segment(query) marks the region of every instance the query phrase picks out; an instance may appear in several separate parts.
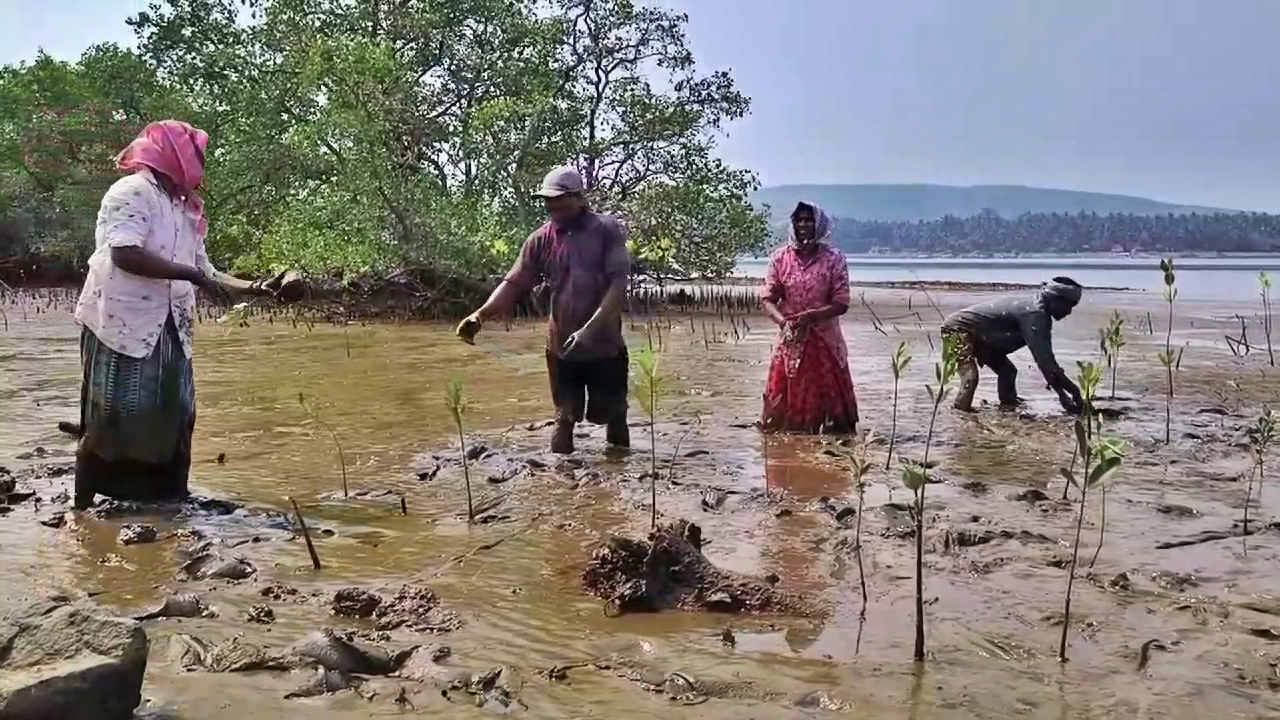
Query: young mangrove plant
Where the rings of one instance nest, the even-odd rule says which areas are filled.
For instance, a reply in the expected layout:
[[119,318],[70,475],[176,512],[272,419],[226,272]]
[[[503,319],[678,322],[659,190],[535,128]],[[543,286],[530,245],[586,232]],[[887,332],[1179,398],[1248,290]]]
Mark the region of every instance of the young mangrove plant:
[[885,464],[886,472],[890,468],[896,442],[896,426],[898,410],[899,388],[901,378],[912,359],[905,342],[901,342],[891,357],[891,367],[893,378],[893,388],[891,426],[888,449]]
[[650,474],[651,488],[651,527],[656,528],[657,515],[656,500],[656,482],[658,477],[656,447],[656,414],[659,401],[665,390],[665,380],[659,369],[659,356],[651,342],[647,342],[635,355],[636,372],[633,387],[633,392],[642,410],[648,418],[649,422],[651,452],[650,456],[651,464]]
[[1268,407],[1259,416],[1246,431],[1253,463],[1250,471],[1244,506],[1242,526],[1244,550],[1247,554],[1247,539],[1249,532],[1249,511],[1253,493],[1254,478],[1257,477],[1258,487],[1257,499],[1261,502],[1262,488],[1265,471],[1266,455],[1275,439],[1276,433],[1277,415]]
[[860,618],[865,618],[868,601],[868,595],[862,553],[862,539],[861,532],[867,482],[866,478],[871,471],[872,466],[868,456],[868,449],[874,438],[873,434],[869,431],[857,439],[855,446],[847,452],[850,472],[853,477],[858,494],[857,512],[855,524],[854,551],[858,566],[862,603]]
[[460,457],[462,464],[467,500],[467,515],[469,523],[473,523],[475,519],[473,497],[469,474],[468,455],[464,429],[464,419],[467,408],[464,392],[464,386],[461,380],[452,378],[447,381],[445,397],[446,403],[454,422],[458,437]]
[[918,662],[923,662],[925,658],[924,605],[923,572],[925,491],[929,478],[929,473],[935,463],[931,463],[929,457],[939,411],[948,396],[957,371],[957,343],[954,337],[944,337],[941,358],[935,365],[935,385],[925,384],[932,407],[923,455],[920,461],[903,461],[902,476],[903,485],[914,494],[914,508],[916,551],[916,630],[914,650],[914,659]]
[[1073,469],[1064,467],[1059,470],[1068,483],[1076,487],[1080,493],[1080,499],[1067,587],[1064,601],[1063,622],[1058,658],[1060,662],[1067,662],[1067,642],[1071,619],[1071,602],[1081,540],[1083,522],[1089,490],[1100,486],[1119,468],[1122,458],[1122,446],[1120,441],[1103,437],[1097,433],[1091,407],[1101,380],[1101,373],[1094,363],[1080,362],[1077,382],[1087,410],[1075,421],[1076,453],[1081,460],[1081,473],[1078,477]]
[[1166,371],[1167,384],[1166,386],[1165,443],[1169,444],[1171,440],[1171,408],[1175,392],[1174,381],[1175,370],[1180,364],[1180,352],[1175,356],[1172,350],[1171,339],[1174,320],[1174,309],[1178,291],[1175,284],[1176,280],[1174,269],[1174,262],[1172,258],[1165,258],[1160,261],[1160,266],[1163,276],[1162,296],[1168,307],[1169,312],[1166,335],[1165,348],[1158,356],[1160,362]]
[[1100,343],[1102,352],[1110,377],[1110,399],[1114,400],[1116,396],[1116,384],[1120,354],[1126,343],[1123,331],[1124,321],[1118,310],[1113,312],[1106,328],[1101,331]]
[[299,392],[298,401],[300,406],[313,422],[325,429],[330,436],[337,450],[341,471],[343,498],[349,498],[348,480],[344,449],[333,427],[321,418],[317,409],[307,398],[304,393]]
[[1265,271],[1260,271],[1258,277],[1262,307],[1263,330],[1267,348],[1269,364],[1272,368],[1276,366],[1272,340],[1272,332],[1273,322],[1270,293],[1272,286],[1272,281],[1269,273]]

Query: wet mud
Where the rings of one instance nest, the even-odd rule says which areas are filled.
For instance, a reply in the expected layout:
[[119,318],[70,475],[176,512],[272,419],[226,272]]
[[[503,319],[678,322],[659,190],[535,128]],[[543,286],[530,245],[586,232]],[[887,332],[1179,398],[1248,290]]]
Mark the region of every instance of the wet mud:
[[[573,716],[740,718],[1272,717],[1280,713],[1280,528],[1271,471],[1253,495],[1247,535],[1241,521],[1250,464],[1243,430],[1265,403],[1280,407],[1280,381],[1257,352],[1241,358],[1223,340],[1253,308],[1182,302],[1173,343],[1185,348],[1165,444],[1164,371],[1154,357],[1163,346],[1160,303],[1144,296],[1095,294],[1054,332],[1063,365],[1097,357],[1097,330],[1114,308],[1131,320],[1104,429],[1129,441],[1124,467],[1103,496],[1088,498],[1066,665],[1055,660],[1078,498],[1057,472],[1071,463],[1071,427],[1022,354],[1015,357],[1027,406],[1014,413],[995,409],[994,377],[983,376],[977,415],[941,414],[931,457],[939,461],[925,504],[925,588],[929,659],[921,672],[911,662],[915,522],[896,456],[918,457],[923,449],[939,317],[980,293],[868,290],[844,322],[865,425],[876,429],[858,539],[857,492],[845,462],[846,438],[761,437],[752,427],[772,337],[762,318],[714,312],[627,322],[629,342],[660,344],[669,381],[652,428],[633,405],[632,452],[606,454],[602,428],[583,427],[573,457],[551,456],[540,326],[532,321],[485,329],[476,347],[461,346],[439,325],[292,322],[255,315],[246,327],[207,322],[197,328],[199,415],[192,485],[203,499],[159,508],[104,501],[88,512],[71,511],[67,497],[73,440],[56,426],[75,414],[79,385],[74,327],[58,303],[7,301],[8,330],[0,339],[0,494],[1,602],[56,589],[146,619],[152,645],[144,710],[194,720],[321,714],[338,720],[396,714]],[[711,612],[697,592],[655,593],[661,612],[601,612],[606,600],[638,578],[651,554],[649,480],[656,467],[660,525],[700,528],[700,548],[680,529],[664,582],[690,557],[733,580],[821,605],[828,613],[764,612]],[[466,382],[466,465],[481,522],[467,523],[463,459],[442,395],[451,376]],[[901,386],[895,457],[885,458],[893,387],[887,357],[904,340],[916,357]],[[597,550],[626,547],[622,561],[589,592],[582,577]],[[314,571],[287,498],[297,500],[324,566]],[[342,494],[343,466],[333,439],[296,401],[302,391],[341,441],[350,493]],[[153,541],[122,543],[122,530],[135,525],[154,529]],[[859,550],[868,593],[865,609],[860,589]]]

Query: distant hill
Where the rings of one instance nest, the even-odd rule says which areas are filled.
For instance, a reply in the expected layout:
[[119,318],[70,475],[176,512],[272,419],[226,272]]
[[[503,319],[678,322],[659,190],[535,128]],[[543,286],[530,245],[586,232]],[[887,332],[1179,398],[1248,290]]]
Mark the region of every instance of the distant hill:
[[938,219],[947,215],[969,217],[989,209],[1006,218],[1015,218],[1024,213],[1065,213],[1092,212],[1100,214],[1119,213],[1142,215],[1229,212],[1237,211],[1203,207],[1178,205],[1132,196],[1019,186],[984,185],[956,186],[925,184],[850,184],[846,185],[785,185],[762,188],[752,196],[755,203],[769,205],[775,220],[782,221],[799,200],[816,202],[834,217],[884,221],[909,221]]

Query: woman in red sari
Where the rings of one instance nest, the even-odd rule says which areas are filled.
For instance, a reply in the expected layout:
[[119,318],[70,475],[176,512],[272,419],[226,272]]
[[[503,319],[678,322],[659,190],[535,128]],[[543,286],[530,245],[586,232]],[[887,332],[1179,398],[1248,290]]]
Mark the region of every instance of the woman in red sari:
[[847,349],[838,320],[847,310],[851,298],[845,255],[828,243],[832,224],[828,215],[813,203],[800,202],[792,213],[788,244],[771,254],[761,295],[765,312],[781,329],[773,351],[763,401],[761,427],[766,431],[853,433],[858,419],[857,402],[847,360]]

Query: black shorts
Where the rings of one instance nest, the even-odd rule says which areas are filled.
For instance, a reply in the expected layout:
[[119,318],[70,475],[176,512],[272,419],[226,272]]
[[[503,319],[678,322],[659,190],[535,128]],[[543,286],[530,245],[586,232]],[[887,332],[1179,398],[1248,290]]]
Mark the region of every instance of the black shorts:
[[556,420],[586,421],[597,424],[605,424],[614,418],[625,418],[627,410],[629,357],[624,348],[620,354],[611,358],[592,360],[567,360],[547,351],[547,365],[553,402],[556,408]]

